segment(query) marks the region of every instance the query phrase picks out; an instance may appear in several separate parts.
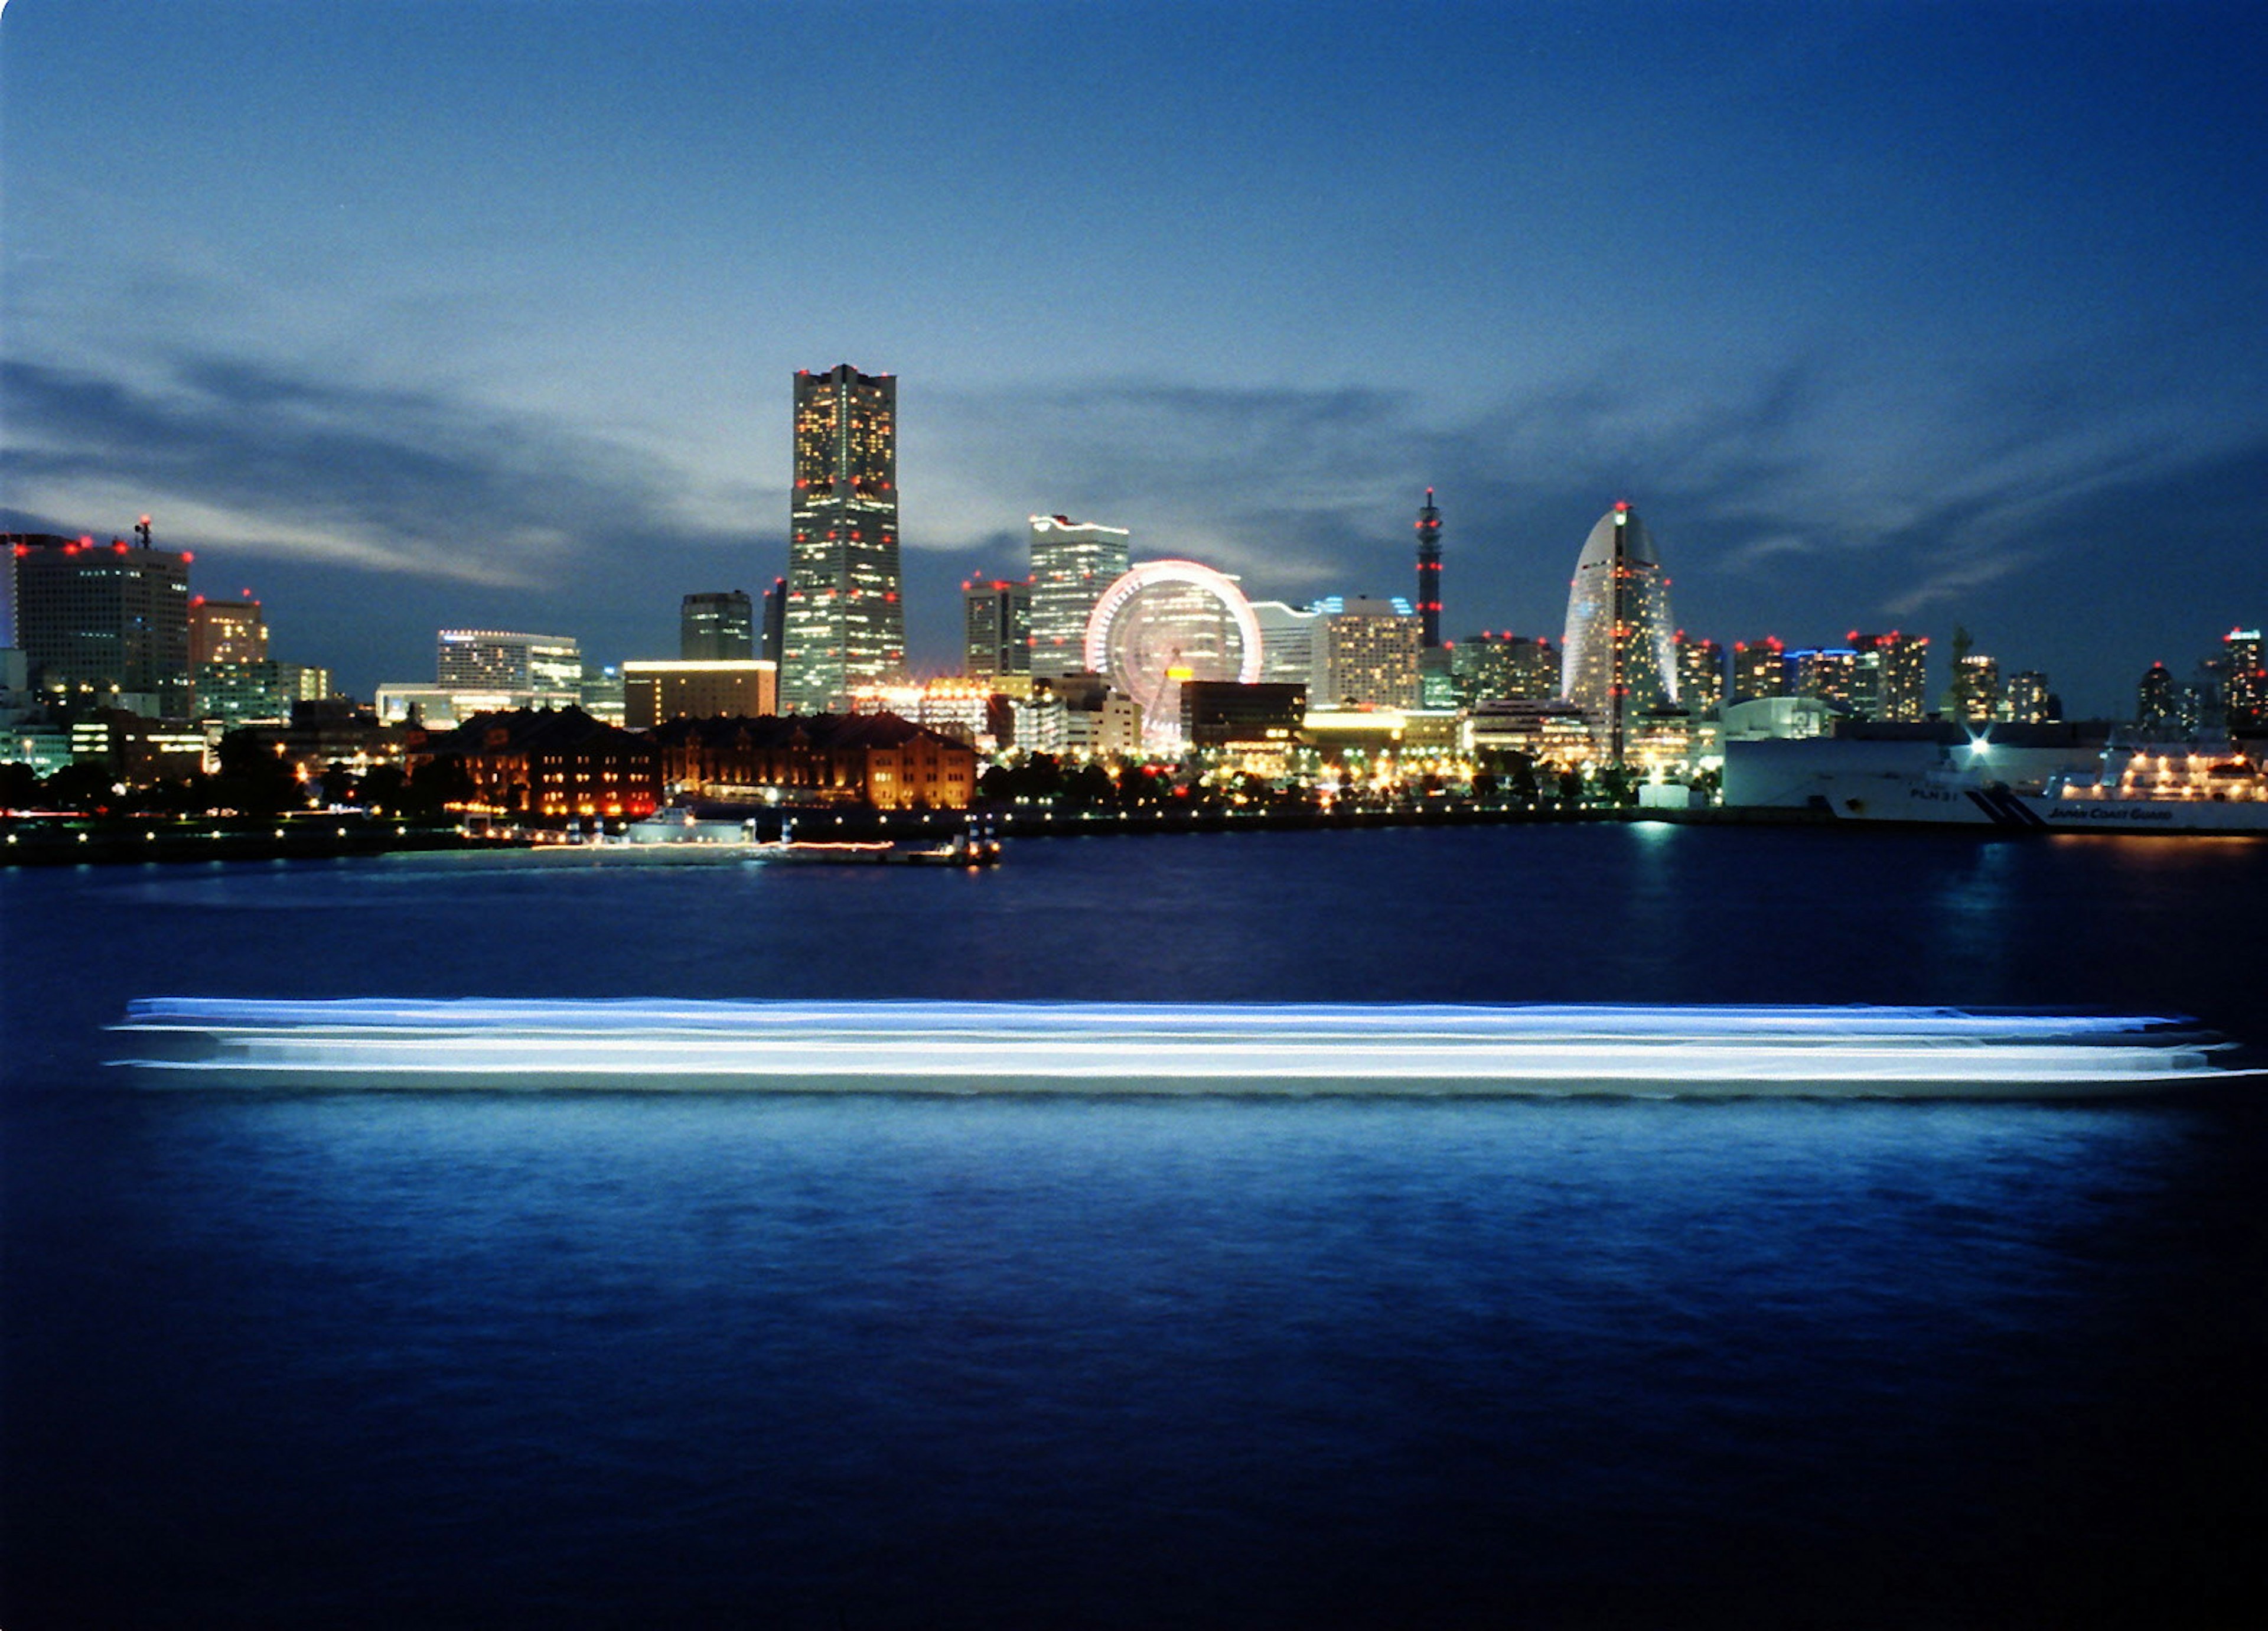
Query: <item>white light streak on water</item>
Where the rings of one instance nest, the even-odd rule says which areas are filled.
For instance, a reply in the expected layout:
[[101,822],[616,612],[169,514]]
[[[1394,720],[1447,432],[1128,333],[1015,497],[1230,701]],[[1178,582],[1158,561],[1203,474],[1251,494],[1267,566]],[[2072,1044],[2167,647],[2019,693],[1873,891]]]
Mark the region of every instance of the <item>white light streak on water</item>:
[[2227,1043],[2176,1016],[1996,1014],[1942,1007],[1570,1005],[1521,1007],[1068,1003],[277,1000],[156,997],[134,1001],[118,1033],[140,1039],[148,1052],[116,1060],[155,1081],[323,1086],[723,1087],[770,1090],[1583,1093],[1979,1096],[2124,1094],[2250,1074],[2213,1062]]

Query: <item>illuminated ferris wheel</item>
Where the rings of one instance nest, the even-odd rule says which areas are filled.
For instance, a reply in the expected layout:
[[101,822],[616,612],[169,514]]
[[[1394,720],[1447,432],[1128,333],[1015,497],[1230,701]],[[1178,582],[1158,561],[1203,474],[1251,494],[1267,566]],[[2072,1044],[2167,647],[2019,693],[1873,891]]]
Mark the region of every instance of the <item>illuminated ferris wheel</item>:
[[1152,751],[1177,752],[1182,745],[1180,685],[1190,680],[1255,683],[1262,668],[1261,633],[1252,609],[1232,579],[1193,561],[1172,559],[1138,564],[1107,587],[1090,616],[1084,642],[1084,661],[1090,671],[1107,675],[1115,687],[1133,697],[1143,710],[1144,746]]

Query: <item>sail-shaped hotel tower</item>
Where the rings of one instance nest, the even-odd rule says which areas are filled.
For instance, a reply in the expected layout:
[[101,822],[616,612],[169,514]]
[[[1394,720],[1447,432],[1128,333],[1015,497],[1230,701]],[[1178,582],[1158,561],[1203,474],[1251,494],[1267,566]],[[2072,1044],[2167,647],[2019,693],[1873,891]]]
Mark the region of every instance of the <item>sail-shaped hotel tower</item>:
[[1675,703],[1677,697],[1675,638],[1667,578],[1646,528],[1627,503],[1620,501],[1594,526],[1582,549],[1571,588],[1563,651],[1563,693],[1583,709],[1605,735],[1609,764],[1623,763],[1625,720],[1638,711]]

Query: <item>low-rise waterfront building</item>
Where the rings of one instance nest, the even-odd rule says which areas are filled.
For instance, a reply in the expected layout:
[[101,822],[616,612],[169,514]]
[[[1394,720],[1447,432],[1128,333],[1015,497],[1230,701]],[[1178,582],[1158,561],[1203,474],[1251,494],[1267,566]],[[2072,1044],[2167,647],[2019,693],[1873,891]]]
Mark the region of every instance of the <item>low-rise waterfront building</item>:
[[768,803],[863,805],[883,810],[967,808],[975,793],[976,755],[972,746],[893,713],[774,716],[742,719],[681,719],[666,722],[652,733],[663,782],[673,790],[705,798],[760,800]]
[[423,767],[446,757],[463,766],[477,808],[495,816],[542,821],[644,816],[658,806],[660,758],[649,738],[593,720],[576,706],[561,709],[520,710],[473,716],[449,732],[410,734],[407,758],[413,783]]
[[1475,753],[1517,753],[1540,763],[1571,769],[1596,761],[1601,749],[1592,720],[1581,706],[1564,700],[1513,699],[1484,704],[1470,714],[1472,748]]

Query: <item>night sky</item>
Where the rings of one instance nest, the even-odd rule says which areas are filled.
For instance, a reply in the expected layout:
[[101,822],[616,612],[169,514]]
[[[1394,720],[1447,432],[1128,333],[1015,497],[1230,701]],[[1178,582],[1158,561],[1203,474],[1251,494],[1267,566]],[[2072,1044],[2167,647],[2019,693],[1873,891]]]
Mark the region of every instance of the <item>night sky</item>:
[[348,690],[431,676],[433,630],[458,623],[574,633],[600,660],[674,655],[681,593],[763,585],[785,567],[790,375],[843,363],[898,375],[911,656],[928,673],[955,668],[961,578],[1024,572],[1024,517],[1042,510],[1132,528],[1136,559],[1183,554],[1240,574],[1255,599],[1411,592],[1411,518],[1430,484],[1446,513],[1446,628],[1557,634],[1580,542],[1616,498],[1632,500],[1663,552],[1679,623],[1697,634],[1829,644],[1853,627],[1930,634],[1936,686],[1956,621],[2007,669],[2042,668],[2073,712],[2123,712],[2152,660],[2187,673],[2233,624],[2267,618],[2268,9],[2251,4],[754,4],[711,0],[10,1],[0,20],[0,350],[7,528],[115,535],[150,511],[159,543],[195,550],[196,588],[264,599],[278,658],[332,665]]

